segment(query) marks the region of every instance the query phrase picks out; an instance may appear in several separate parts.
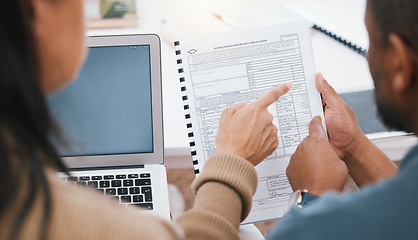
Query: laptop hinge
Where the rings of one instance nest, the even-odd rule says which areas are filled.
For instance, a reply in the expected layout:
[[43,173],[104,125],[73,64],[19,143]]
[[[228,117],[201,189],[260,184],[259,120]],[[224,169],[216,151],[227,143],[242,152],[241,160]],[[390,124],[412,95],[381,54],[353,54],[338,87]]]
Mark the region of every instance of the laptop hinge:
[[91,167],[73,168],[69,168],[69,171],[84,171],[101,170],[114,170],[127,169],[140,168],[144,168],[144,165],[129,165],[125,166],[111,166],[95,167]]

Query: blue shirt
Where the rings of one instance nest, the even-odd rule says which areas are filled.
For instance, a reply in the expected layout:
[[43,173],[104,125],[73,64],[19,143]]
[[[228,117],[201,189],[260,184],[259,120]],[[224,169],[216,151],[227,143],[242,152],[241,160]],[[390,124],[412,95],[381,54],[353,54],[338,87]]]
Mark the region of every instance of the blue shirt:
[[408,154],[402,162],[397,174],[394,178],[383,181],[377,184],[368,186],[361,189],[361,191],[342,194],[326,194],[322,197],[315,200],[307,206],[303,208],[294,207],[289,212],[274,228],[266,239],[278,239],[282,240],[295,239],[318,239],[322,240],[353,239],[381,240],[386,239],[418,239],[418,146],[415,146]]

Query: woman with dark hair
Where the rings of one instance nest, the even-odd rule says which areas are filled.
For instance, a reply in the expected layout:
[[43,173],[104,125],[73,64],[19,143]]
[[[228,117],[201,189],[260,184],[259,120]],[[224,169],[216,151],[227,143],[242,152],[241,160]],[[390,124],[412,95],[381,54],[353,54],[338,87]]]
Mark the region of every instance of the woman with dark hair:
[[237,239],[239,223],[247,216],[251,206],[251,198],[256,190],[257,180],[256,173],[253,166],[259,163],[278,146],[277,129],[272,123],[272,117],[265,108],[288,91],[290,85],[283,85],[272,90],[259,100],[251,104],[239,104],[224,111],[221,119],[217,140],[217,153],[209,159],[202,173],[192,186],[197,196],[194,209],[180,216],[175,223],[170,223],[131,208],[126,208],[85,189],[75,188],[66,184],[56,177],[57,171],[66,172],[66,169],[49,140],[50,135],[60,138],[46,105],[45,94],[63,87],[75,77],[85,55],[84,38],[83,0],[13,0],[3,2],[0,11],[0,190],[0,239],[157,239],[181,239],[186,237],[192,239]]

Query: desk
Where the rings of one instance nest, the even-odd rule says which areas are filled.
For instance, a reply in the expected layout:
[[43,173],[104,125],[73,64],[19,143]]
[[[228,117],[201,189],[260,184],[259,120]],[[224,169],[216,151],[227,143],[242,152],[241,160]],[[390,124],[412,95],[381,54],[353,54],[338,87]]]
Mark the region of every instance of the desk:
[[[190,153],[182,107],[174,50],[173,46],[164,40],[165,27],[182,19],[198,22],[203,13],[216,13],[222,16],[227,16],[246,28],[264,25],[282,23],[300,19],[283,9],[283,5],[292,0],[231,0],[227,1],[217,0],[138,0],[138,28],[89,30],[87,35],[101,35],[147,33],[156,33],[162,37],[162,63],[164,118],[165,146],[167,159],[166,163],[168,167],[191,167]],[[322,72],[333,87],[340,93],[356,90],[373,89],[373,83],[368,68],[366,59],[353,51],[347,48],[321,33],[312,31],[312,42],[316,69]],[[417,141],[415,137],[398,137],[394,138],[381,139],[373,141],[394,160],[399,160]],[[197,28],[196,32],[205,32]]]

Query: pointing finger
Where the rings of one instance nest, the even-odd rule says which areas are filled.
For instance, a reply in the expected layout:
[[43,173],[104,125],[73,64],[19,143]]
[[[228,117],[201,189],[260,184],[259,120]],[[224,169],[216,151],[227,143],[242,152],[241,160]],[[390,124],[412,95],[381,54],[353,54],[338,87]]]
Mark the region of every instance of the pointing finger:
[[227,114],[232,115],[237,111],[244,107],[246,105],[248,105],[246,103],[242,102],[240,103],[234,105],[234,106],[227,108],[223,111],[222,112],[223,115]]
[[242,108],[247,104],[243,102],[236,104],[233,106],[229,108],[235,112],[236,111],[237,111]]
[[268,92],[259,99],[254,102],[259,104],[263,107],[266,108],[273,103],[279,99],[279,97],[280,97],[286,93],[291,89],[292,85],[291,83],[284,83],[273,89]]

